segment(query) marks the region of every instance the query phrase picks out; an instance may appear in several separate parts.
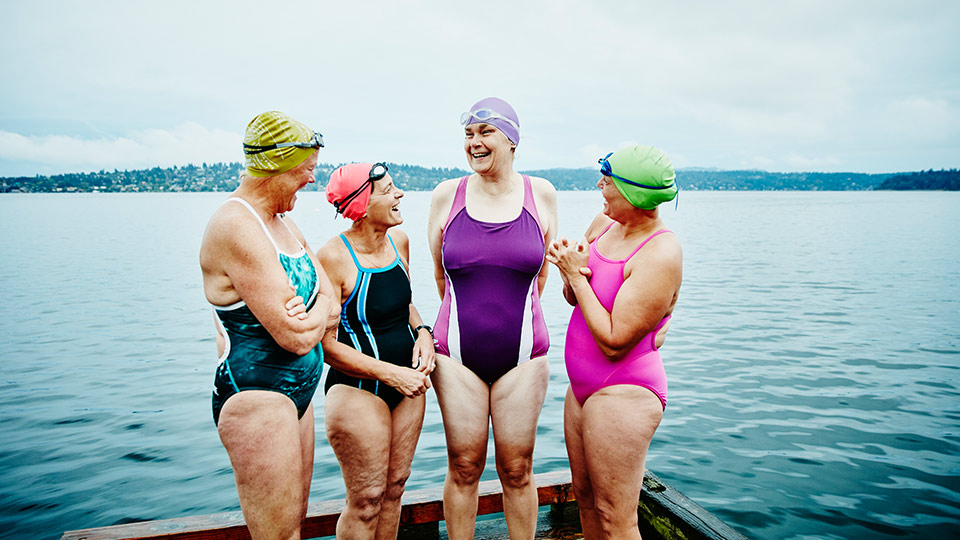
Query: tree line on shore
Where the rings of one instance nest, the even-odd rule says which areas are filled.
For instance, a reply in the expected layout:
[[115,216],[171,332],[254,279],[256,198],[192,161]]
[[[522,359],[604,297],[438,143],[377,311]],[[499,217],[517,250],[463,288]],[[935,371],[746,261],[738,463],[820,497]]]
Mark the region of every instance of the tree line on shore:
[[[760,191],[769,190],[809,190],[832,191],[863,190],[960,190],[960,170],[956,169],[889,174],[805,172],[783,173],[751,170],[681,169],[677,173],[677,184],[684,190]],[[173,192],[232,191],[239,184],[240,162],[179,166],[128,171],[105,171],[44,176],[0,178],[0,192]],[[387,163],[396,185],[410,191],[430,191],[443,180],[468,174],[462,169]],[[568,169],[554,168],[522,171],[527,174],[547,178],[560,190],[593,190],[600,174],[595,168]],[[336,165],[320,163],[315,170],[317,183],[305,188],[309,190],[322,189]]]

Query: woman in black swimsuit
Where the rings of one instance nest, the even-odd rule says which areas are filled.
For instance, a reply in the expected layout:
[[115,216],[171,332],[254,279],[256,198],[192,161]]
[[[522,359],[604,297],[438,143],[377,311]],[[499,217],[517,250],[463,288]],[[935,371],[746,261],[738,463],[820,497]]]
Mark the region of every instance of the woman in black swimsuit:
[[327,187],[327,198],[341,214],[354,221],[351,227],[322,246],[316,255],[333,283],[334,295],[342,305],[340,327],[326,333],[321,342],[330,368],[325,384],[325,420],[327,437],[338,459],[346,487],[346,506],[337,524],[337,536],[347,538],[395,538],[398,532],[401,498],[423,422],[426,392],[435,362],[433,336],[412,303],[409,276],[409,239],[401,230],[388,230],[403,222],[398,206],[404,192],[394,185],[384,164],[348,164],[334,171]]

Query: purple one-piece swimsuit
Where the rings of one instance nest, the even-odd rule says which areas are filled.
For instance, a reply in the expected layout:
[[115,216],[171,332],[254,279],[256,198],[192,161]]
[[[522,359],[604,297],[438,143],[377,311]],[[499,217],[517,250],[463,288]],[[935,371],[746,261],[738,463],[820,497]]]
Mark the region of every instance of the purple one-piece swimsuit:
[[521,362],[546,355],[549,345],[549,338],[540,303],[537,278],[544,262],[545,245],[529,177],[524,174],[524,202],[519,217],[508,222],[492,223],[476,220],[466,212],[466,190],[468,177],[461,178],[443,234],[441,254],[445,277],[445,293],[434,329],[438,352],[458,360],[489,385]]

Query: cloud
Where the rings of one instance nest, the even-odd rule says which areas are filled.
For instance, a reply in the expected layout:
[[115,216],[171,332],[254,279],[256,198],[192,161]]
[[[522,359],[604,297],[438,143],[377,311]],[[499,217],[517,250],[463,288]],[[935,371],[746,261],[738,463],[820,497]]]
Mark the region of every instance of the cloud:
[[29,136],[0,130],[0,160],[31,163],[46,174],[70,172],[87,172],[100,170],[152,168],[178,165],[237,161],[239,156],[238,141],[242,140],[242,135],[219,129],[208,129],[194,122],[186,122],[170,130],[152,129],[133,131],[125,136],[115,137],[87,138],[59,135]]

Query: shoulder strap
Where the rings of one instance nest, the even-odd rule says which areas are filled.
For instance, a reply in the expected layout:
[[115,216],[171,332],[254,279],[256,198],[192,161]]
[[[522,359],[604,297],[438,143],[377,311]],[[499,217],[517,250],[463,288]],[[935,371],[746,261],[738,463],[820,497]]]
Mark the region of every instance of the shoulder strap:
[[657,236],[664,233],[672,233],[672,231],[666,229],[662,229],[655,232],[649,236],[634,250],[630,254],[625,260],[629,260],[631,258],[647,243],[652,239]]
[[600,237],[604,235],[612,226],[615,222],[612,222],[606,226],[593,240],[590,244],[596,244]]
[[286,223],[285,218],[285,214],[279,215],[281,222],[288,231],[300,248],[300,251],[305,251],[303,244],[302,245],[297,237]]
[[344,234],[339,234],[340,237],[346,246],[357,268],[362,271],[363,269],[350,243]]
[[467,182],[469,175],[462,177],[457,188],[452,206],[444,227],[444,231],[445,231],[455,216],[465,207],[465,203]]
[[524,186],[524,197],[523,208],[527,210],[532,216],[536,222],[542,233],[543,229],[539,215],[536,207],[535,198],[533,192],[532,183],[528,175],[522,175]]
[[279,254],[280,250],[277,244],[270,233],[265,224],[259,215],[249,203],[243,199],[238,197],[232,197],[227,199],[227,203],[231,201],[240,203],[247,208],[259,223],[268,239],[274,247],[276,252]]

